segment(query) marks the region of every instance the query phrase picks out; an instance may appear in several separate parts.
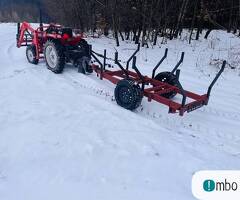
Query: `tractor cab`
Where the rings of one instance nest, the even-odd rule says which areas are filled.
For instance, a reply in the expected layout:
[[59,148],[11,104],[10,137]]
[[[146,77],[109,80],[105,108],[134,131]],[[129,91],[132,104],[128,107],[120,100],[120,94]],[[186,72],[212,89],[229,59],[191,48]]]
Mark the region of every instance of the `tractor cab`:
[[66,38],[72,38],[73,36],[73,32],[72,28],[64,27],[59,26],[54,24],[49,24],[49,26],[46,30],[46,33],[49,34],[54,34],[61,35],[61,37]]

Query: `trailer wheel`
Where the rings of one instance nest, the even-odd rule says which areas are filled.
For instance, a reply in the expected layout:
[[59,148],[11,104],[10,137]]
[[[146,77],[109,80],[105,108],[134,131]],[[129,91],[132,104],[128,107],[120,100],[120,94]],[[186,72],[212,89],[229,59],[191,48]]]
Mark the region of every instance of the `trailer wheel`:
[[143,95],[143,93],[141,89],[140,90],[140,86],[135,84],[135,81],[134,81],[130,79],[124,79],[120,81],[119,81],[115,89],[115,98],[118,105],[126,109],[130,110],[134,110],[139,107],[142,101]]
[[60,43],[52,41],[50,41],[50,40],[46,42],[44,49],[44,55],[48,69],[57,74],[62,73],[63,70],[65,65],[65,60],[64,49],[62,45]]
[[[155,78],[155,80],[162,81],[160,82],[168,83],[168,84],[173,86],[178,87],[178,81],[177,77],[173,74],[172,74],[169,72],[162,72],[158,74]],[[166,98],[170,99],[176,96],[177,93],[175,92],[170,92],[168,93],[160,95]]]
[[26,50],[26,56],[29,63],[37,65],[39,61],[36,57],[36,49],[35,45],[31,45],[27,47]]

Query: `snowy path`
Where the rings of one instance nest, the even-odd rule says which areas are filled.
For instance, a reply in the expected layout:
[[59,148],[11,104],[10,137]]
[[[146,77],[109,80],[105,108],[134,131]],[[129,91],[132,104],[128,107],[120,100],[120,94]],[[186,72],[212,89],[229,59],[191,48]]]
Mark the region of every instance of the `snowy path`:
[[[68,66],[62,75],[56,75],[47,70],[43,61],[37,66],[28,64],[25,57],[25,49],[16,49],[15,44],[15,26],[11,24],[0,24],[0,157],[0,200],[7,200],[67,200],[87,199],[92,200],[130,200],[134,199],[143,200],[151,199],[186,200],[193,199],[191,192],[191,178],[193,173],[199,170],[210,169],[239,169],[240,165],[240,121],[240,78],[236,71],[227,70],[214,89],[209,106],[189,114],[182,118],[177,115],[169,115],[166,108],[156,103],[148,103],[145,99],[141,107],[135,112],[130,112],[118,107],[113,99],[114,86],[107,82],[98,80],[95,75],[85,76],[77,73],[75,67]],[[206,42],[194,52],[195,46],[189,46],[182,42],[172,41],[167,45],[171,54],[164,69],[168,69],[175,64],[182,49],[186,50],[186,57],[182,71],[181,81],[186,88],[203,94],[218,69],[204,65],[209,61],[207,56],[211,51],[205,52]],[[163,54],[164,48],[152,50],[142,50],[139,56],[139,65],[144,73],[149,74],[153,66]],[[89,41],[97,51],[101,51],[105,48],[111,49],[114,53],[114,41],[107,39]],[[130,54],[135,47],[129,44],[119,49],[125,58]],[[219,43],[224,46],[226,41],[222,37],[223,33],[219,33],[223,42]],[[240,43],[236,38],[230,38],[236,45]],[[196,66],[197,59],[201,65]],[[144,62],[147,57],[149,62]],[[202,44],[198,42],[196,46]]]

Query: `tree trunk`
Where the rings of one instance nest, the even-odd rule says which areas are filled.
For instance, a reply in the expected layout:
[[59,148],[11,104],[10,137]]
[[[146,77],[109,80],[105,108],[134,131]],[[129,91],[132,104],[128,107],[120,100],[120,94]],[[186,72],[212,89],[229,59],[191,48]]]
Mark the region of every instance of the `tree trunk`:
[[114,32],[114,36],[116,41],[116,45],[117,47],[120,46],[118,34],[117,23],[117,16],[116,18],[117,12],[116,14],[117,8],[117,2],[118,4],[117,0],[115,0],[114,6],[115,5],[113,10],[112,19]]
[[195,5],[194,11],[193,15],[191,27],[191,31],[189,39],[189,44],[191,44],[191,41],[194,28],[197,11],[198,5],[198,0],[195,0],[195,3],[194,1]]
[[184,18],[186,13],[187,7],[189,0],[183,0],[183,1],[179,14],[177,23],[174,35],[174,37],[178,37],[179,32],[181,29],[182,21]]

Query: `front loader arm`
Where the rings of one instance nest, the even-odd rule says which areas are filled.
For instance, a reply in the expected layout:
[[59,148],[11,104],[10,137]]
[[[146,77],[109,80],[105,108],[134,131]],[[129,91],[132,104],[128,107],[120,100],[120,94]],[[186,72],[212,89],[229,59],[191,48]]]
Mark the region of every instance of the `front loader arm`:
[[22,46],[27,46],[28,42],[32,42],[35,31],[31,26],[29,23],[25,22],[21,23],[23,24],[18,23],[17,40],[17,47],[20,48]]

